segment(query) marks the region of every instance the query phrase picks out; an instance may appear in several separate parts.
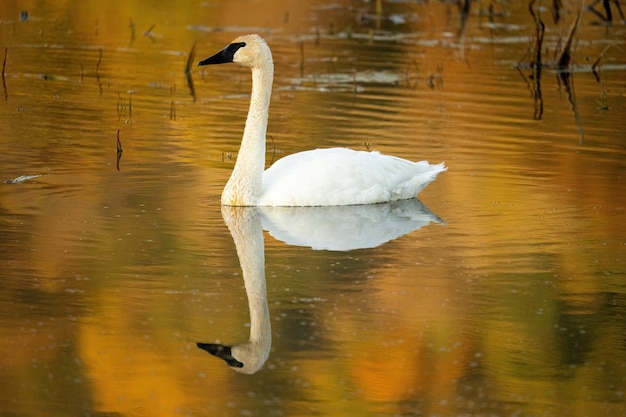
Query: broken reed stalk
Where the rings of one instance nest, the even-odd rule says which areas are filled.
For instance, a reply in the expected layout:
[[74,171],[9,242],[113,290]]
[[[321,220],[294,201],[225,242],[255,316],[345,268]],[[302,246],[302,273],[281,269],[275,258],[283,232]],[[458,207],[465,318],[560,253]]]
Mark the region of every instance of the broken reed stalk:
[[5,75],[6,63],[8,52],[8,48],[5,48],[5,50],[3,62],[1,75],[3,80],[5,79]]
[[602,83],[601,82],[597,69],[600,62],[605,55],[608,50],[611,46],[612,45],[607,45],[604,49],[600,55],[594,62],[591,67],[592,74],[593,74],[595,78],[598,83]]
[[462,40],[466,31],[468,18],[469,18],[471,9],[471,4],[470,0],[465,0],[459,1],[457,3],[459,9],[460,15],[460,22],[458,34],[457,39]]
[[131,19],[133,18],[129,18],[130,39],[129,43],[129,47],[131,47],[134,42],[135,38],[135,25],[133,20]]
[[193,80],[192,75],[193,62],[195,61],[196,46],[196,42],[194,42],[188,55],[188,56],[185,68],[185,73],[189,89],[194,102],[196,102],[197,99],[195,87]]
[[170,87],[170,91],[172,99],[171,98],[170,116],[170,120],[176,120],[176,115],[175,102],[174,98],[176,89],[176,85],[175,84]]
[[116,156],[116,165],[117,171],[120,171],[120,161],[122,154],[124,150],[123,150],[120,138],[120,131],[118,128],[116,138],[117,136]]
[[123,116],[125,116],[128,110],[128,116],[126,120],[126,123],[132,124],[132,96],[133,92],[132,90],[128,92],[129,96],[128,103],[122,98],[120,93],[118,91],[118,99],[116,104],[116,108],[118,115],[118,123]]
[[582,0],[579,12],[576,17],[575,21],[573,22],[571,27],[566,41],[562,51],[557,61],[557,67],[560,69],[565,69],[569,67],[571,63],[572,59],[572,48],[574,36],[578,29],[584,8],[584,0]]
[[148,30],[143,33],[143,37],[144,36],[148,38],[153,42],[157,41],[156,40],[155,37],[153,33],[153,29],[155,28],[156,24],[154,24],[150,26]]
[[561,14],[562,4],[562,0],[554,0],[552,1],[553,7],[553,20],[555,24],[558,24],[560,20]]
[[533,53],[532,52],[532,56],[531,67],[542,67],[542,45],[545,33],[545,25],[541,18],[537,16],[533,8],[535,0],[531,0],[529,4],[529,11],[535,23],[536,27],[536,35]]
[[5,50],[2,68],[2,74],[1,72],[2,77],[2,81],[5,99],[5,101],[8,101],[8,95],[6,87],[6,84],[5,73],[7,56],[8,52],[8,48],[5,48]]
[[102,48],[99,48],[99,55],[98,60],[96,64],[95,71],[96,75],[98,73],[99,69],[102,59],[103,52]]
[[300,43],[300,61],[299,65],[300,73],[300,78],[302,79],[304,78],[305,58],[304,47],[304,43],[302,40]]
[[120,94],[118,91],[118,99],[116,104],[116,108],[118,116],[118,123],[125,110],[125,104],[122,99]]
[[[612,12],[609,0],[603,0],[602,2],[606,15],[605,21],[610,24],[612,23]],[[599,0],[595,1],[591,7],[595,6],[595,4],[599,2]],[[619,5],[619,1],[615,1],[615,3]]]
[[543,100],[541,86],[541,77],[543,65],[542,60],[542,46],[545,33],[545,25],[539,16],[535,13],[534,6],[535,0],[531,0],[529,3],[529,11],[536,25],[536,35],[534,49],[531,57],[530,68],[532,72],[532,91],[535,107],[533,116],[534,120],[541,120],[543,112]]
[[99,69],[102,59],[103,52],[101,47],[100,49],[99,47],[99,55],[98,60],[95,67],[95,71],[96,79],[99,83],[100,80],[99,75]]

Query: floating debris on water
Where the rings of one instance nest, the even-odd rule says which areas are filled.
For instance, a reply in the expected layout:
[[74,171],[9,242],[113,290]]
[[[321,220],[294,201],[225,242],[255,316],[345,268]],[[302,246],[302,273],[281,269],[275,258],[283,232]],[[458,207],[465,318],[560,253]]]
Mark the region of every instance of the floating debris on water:
[[23,175],[13,179],[9,179],[4,182],[7,184],[15,184],[24,182],[41,176],[42,175]]

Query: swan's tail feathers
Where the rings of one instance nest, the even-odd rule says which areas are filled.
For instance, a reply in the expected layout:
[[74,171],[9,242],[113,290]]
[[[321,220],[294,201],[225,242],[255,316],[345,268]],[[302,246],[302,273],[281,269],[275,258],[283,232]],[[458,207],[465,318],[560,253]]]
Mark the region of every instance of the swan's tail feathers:
[[446,167],[444,162],[442,162],[438,164],[429,164],[429,169],[428,171],[432,173],[435,177],[440,173],[444,171],[447,171],[448,168]]
[[421,161],[416,163],[417,171],[415,175],[407,180],[399,184],[392,192],[392,200],[396,200],[414,198],[429,184],[438,176],[438,174],[447,170],[447,168],[443,162],[438,164],[430,164],[426,161]]

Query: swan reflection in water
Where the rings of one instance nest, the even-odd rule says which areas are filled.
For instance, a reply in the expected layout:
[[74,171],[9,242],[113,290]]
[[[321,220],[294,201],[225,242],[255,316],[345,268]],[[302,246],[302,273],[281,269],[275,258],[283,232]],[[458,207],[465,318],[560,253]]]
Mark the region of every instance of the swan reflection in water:
[[250,336],[247,342],[231,346],[207,343],[197,343],[198,347],[222,359],[236,371],[251,374],[260,369],[268,358],[271,346],[271,329],[266,287],[264,259],[264,252],[263,233],[259,209],[254,207],[244,207],[222,206],[222,215],[233,238],[242,271],[250,312]]
[[411,199],[374,205],[323,207],[244,207],[222,206],[222,215],[233,238],[243,275],[250,313],[250,335],[247,342],[234,345],[227,345],[216,343],[197,343],[198,347],[223,360],[235,371],[251,374],[259,370],[267,360],[271,347],[271,327],[266,287],[263,234],[265,228],[272,237],[291,245],[306,246],[319,250],[345,251],[379,246],[433,222],[438,223],[443,222],[416,199]]

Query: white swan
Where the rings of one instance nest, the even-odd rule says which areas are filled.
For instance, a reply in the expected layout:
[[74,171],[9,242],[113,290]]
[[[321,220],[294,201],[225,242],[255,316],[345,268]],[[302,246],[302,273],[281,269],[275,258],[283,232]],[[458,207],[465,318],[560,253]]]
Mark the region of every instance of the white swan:
[[370,204],[413,198],[441,172],[446,170],[444,163],[433,165],[425,161],[415,162],[374,152],[358,151],[343,148],[317,149],[293,154],[279,160],[264,172],[267,123],[273,77],[273,62],[270,50],[265,41],[258,35],[246,35],[237,38],[220,52],[199,62],[198,66],[234,62],[252,69],[252,87],[251,100],[240,149],[233,172],[222,193],[222,204],[236,206],[328,206]]
[[250,311],[250,336],[247,342],[231,346],[214,343],[197,343],[198,347],[223,360],[233,369],[241,373],[252,374],[259,370],[265,363],[269,355],[271,347],[271,329],[269,309],[267,299],[264,259],[264,249],[263,234],[259,209],[252,207],[229,207],[223,206],[222,211],[223,217],[233,237],[241,267]]

